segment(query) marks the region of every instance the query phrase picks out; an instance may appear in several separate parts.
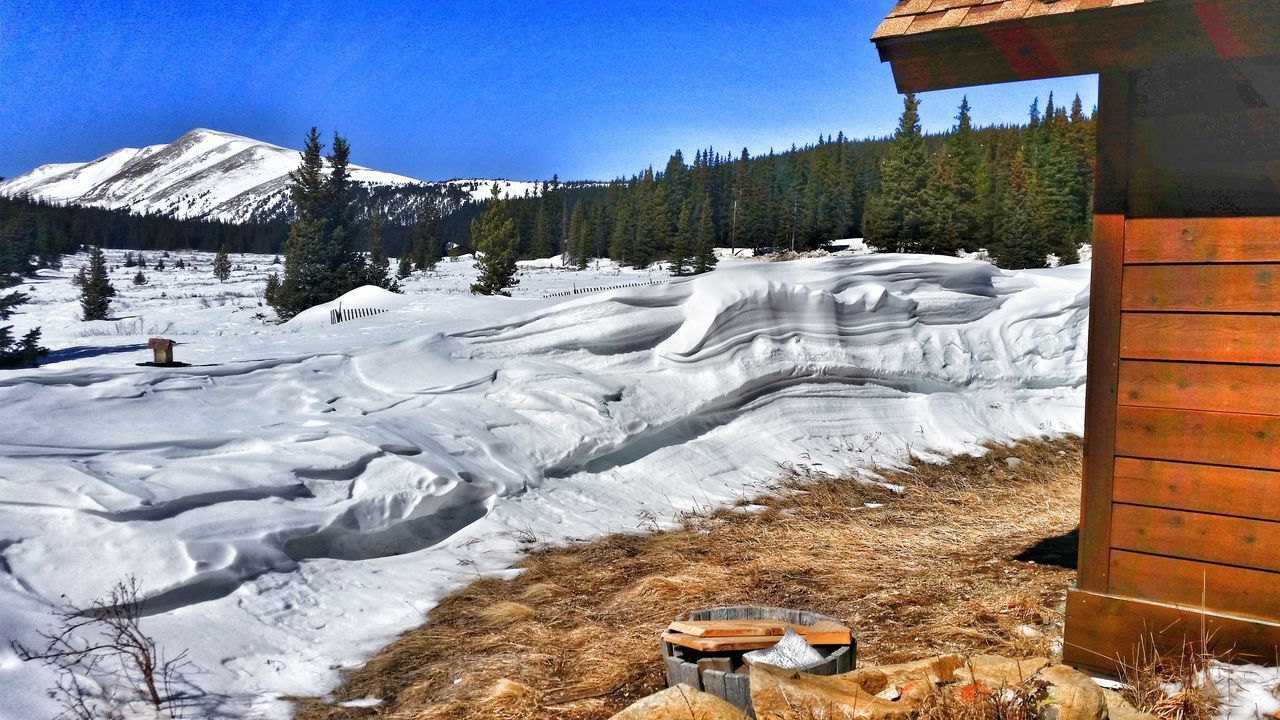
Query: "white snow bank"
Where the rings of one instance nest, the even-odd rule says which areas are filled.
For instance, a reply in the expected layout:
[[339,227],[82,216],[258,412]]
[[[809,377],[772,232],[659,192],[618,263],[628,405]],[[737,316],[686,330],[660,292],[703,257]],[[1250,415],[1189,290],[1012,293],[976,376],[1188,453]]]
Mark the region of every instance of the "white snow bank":
[[[710,275],[556,301],[467,296],[471,264],[442,262],[436,274],[415,276],[396,311],[337,326],[264,326],[219,305],[176,314],[171,331],[188,333],[178,355],[197,364],[184,369],[137,369],[141,335],[110,339],[128,353],[69,355],[40,370],[0,373],[0,603],[0,635],[32,641],[62,596],[83,603],[127,573],[136,574],[151,594],[147,624],[168,649],[189,648],[209,698],[201,713],[209,717],[287,717],[281,694],[323,694],[351,667],[422,618],[440,597],[483,573],[505,573],[519,551],[513,528],[552,542],[638,528],[649,512],[665,519],[695,505],[728,504],[775,477],[779,462],[864,470],[977,449],[986,441],[1081,431],[1088,295],[1086,266],[1006,274],[987,264],[940,257],[870,255],[768,263],[729,260]],[[48,717],[50,674],[0,648],[0,717]],[[640,281],[644,271],[573,272],[525,267],[519,293]],[[190,294],[182,285],[122,292],[127,311],[154,313]],[[74,310],[74,292],[50,276],[36,290],[35,310],[65,320]],[[84,324],[46,322],[49,338],[74,338]],[[360,302],[392,301],[360,289]],[[235,291],[211,280],[204,293]]]
[[286,325],[292,327],[316,327],[330,324],[330,310],[340,310],[366,309],[387,311],[400,309],[412,303],[411,299],[401,294],[392,292],[376,286],[366,285],[347,292],[333,301],[314,306],[303,311],[290,320]]

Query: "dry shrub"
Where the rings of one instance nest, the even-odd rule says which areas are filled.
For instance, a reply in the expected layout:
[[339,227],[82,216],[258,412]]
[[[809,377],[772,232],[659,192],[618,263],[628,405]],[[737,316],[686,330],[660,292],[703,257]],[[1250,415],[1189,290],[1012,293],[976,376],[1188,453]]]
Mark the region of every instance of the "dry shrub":
[[1210,646],[1207,636],[1200,638],[1198,642],[1187,639],[1175,651],[1161,650],[1169,644],[1160,642],[1154,635],[1148,635],[1135,650],[1133,658],[1121,664],[1120,676],[1125,686],[1120,689],[1120,694],[1140,711],[1152,713],[1163,720],[1209,720],[1216,716],[1219,704],[1209,676],[1208,668],[1215,655],[1205,649]]
[[504,601],[481,609],[477,613],[478,617],[487,625],[491,627],[499,627],[527,621],[535,617],[535,611],[527,605],[510,601]]
[[555,583],[545,582],[543,583],[536,583],[524,589],[520,596],[521,599],[534,604],[548,604],[553,602],[563,595],[567,591]]
[[[375,709],[342,708],[312,700],[300,703],[297,717],[303,720],[374,717],[420,720],[457,720],[474,717],[553,720],[601,720],[665,686],[657,638],[674,616],[699,608],[732,604],[774,605],[808,610],[845,620],[858,635],[860,664],[894,663],[940,653],[1039,656],[1060,637],[1065,594],[1074,570],[1016,559],[1030,547],[1075,529],[1079,513],[1080,440],[1066,438],[992,447],[981,457],[961,456],[941,465],[920,461],[905,470],[886,472],[883,480],[902,488],[899,493],[859,476],[839,477],[789,468],[763,496],[749,500],[755,512],[727,508],[686,515],[677,529],[643,534],[618,534],[566,546],[531,549],[519,565],[524,572],[513,580],[481,579],[440,602],[423,626],[406,633],[346,679],[336,698],[379,697],[385,702]],[[1024,625],[1043,635],[1038,644],[1014,631]],[[496,691],[516,685],[529,691]]]
[[1046,683],[1035,679],[1031,679],[1016,686],[989,687],[977,682],[937,687],[927,696],[918,720],[1043,720],[1045,716],[1045,703],[1049,696]]

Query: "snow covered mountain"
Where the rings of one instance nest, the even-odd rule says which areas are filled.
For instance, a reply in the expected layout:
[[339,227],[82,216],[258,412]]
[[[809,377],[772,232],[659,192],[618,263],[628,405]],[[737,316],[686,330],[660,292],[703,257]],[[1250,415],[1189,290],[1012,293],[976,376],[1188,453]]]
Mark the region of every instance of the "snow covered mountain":
[[[82,205],[189,219],[204,218],[238,223],[267,221],[288,216],[292,209],[288,189],[288,173],[299,165],[298,151],[236,135],[196,128],[171,143],[140,148],[123,148],[86,163],[47,164],[0,184],[0,196],[24,195],[57,203]],[[441,191],[456,199],[487,199],[494,180],[470,179],[429,182],[352,165],[352,178],[360,190],[380,198],[402,195],[411,201],[390,203],[394,214],[416,214],[417,199]],[[537,183],[500,180],[505,194],[512,197],[536,192]]]

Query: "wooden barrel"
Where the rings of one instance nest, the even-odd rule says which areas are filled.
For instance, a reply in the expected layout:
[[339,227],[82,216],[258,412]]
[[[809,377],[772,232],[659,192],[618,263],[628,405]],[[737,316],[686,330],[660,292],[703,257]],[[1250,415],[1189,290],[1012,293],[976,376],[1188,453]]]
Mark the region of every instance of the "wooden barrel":
[[[685,684],[724,699],[739,708],[751,718],[756,718],[751,701],[748,669],[740,663],[743,652],[727,653],[703,653],[662,641],[662,648],[668,687]],[[691,612],[677,617],[677,621],[728,620],[774,620],[796,625],[809,626],[821,621],[841,622],[830,617],[810,612],[784,608],[757,606],[724,606]],[[856,664],[856,637],[852,637],[849,645],[818,645],[813,648],[823,655],[823,660],[795,670],[805,673],[819,675],[834,675],[852,671]],[[712,658],[728,658],[733,669],[725,670],[722,662],[712,663],[707,661]],[[714,664],[720,664],[721,668],[710,667]],[[700,670],[699,660],[704,664]]]

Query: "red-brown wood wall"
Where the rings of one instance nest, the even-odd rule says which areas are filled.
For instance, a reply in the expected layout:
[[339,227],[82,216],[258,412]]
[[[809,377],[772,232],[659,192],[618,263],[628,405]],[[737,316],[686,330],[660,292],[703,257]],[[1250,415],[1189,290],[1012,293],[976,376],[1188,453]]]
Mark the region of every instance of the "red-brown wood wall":
[[1274,662],[1280,643],[1280,131],[1280,57],[1106,74],[1100,78],[1098,190],[1087,406],[1085,481],[1078,590],[1069,598],[1065,658],[1075,664],[1106,668],[1130,657],[1143,637],[1172,644],[1203,639],[1216,649]]

